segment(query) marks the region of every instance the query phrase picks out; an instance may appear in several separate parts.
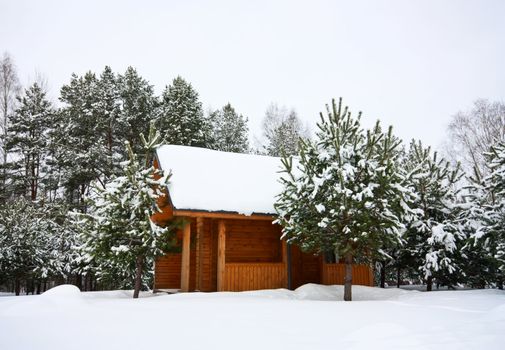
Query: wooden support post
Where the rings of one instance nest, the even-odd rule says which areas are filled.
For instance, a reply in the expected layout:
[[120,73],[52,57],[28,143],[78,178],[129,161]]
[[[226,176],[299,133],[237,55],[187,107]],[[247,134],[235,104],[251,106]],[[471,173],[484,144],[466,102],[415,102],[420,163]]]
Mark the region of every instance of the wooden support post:
[[182,258],[181,267],[181,292],[189,292],[190,267],[190,249],[191,227],[191,223],[190,221],[184,226],[183,233]]
[[292,268],[291,253],[291,249],[290,244],[288,244],[286,240],[282,240],[282,261],[284,265],[285,269],[286,277],[285,284],[285,288],[290,289],[292,288]]
[[287,244],[286,240],[282,239],[281,241],[282,249],[282,262],[285,264],[287,264]]
[[217,269],[217,291],[224,291],[225,270],[225,266],[226,236],[226,229],[224,220],[220,220],[218,223],[218,246]]
[[203,237],[203,231],[204,221],[203,217],[197,217],[196,222],[196,286],[196,290],[201,291],[202,289],[202,248],[201,248]]
[[326,285],[328,282],[326,264],[325,260],[324,253],[320,255],[320,268],[321,284]]

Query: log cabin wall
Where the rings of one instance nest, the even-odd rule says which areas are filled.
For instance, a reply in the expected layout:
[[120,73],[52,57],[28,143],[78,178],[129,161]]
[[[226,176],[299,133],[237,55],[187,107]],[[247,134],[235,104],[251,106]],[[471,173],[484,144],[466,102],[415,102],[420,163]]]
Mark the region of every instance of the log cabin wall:
[[282,257],[281,240],[280,242],[281,231],[279,225],[273,225],[271,221],[228,220],[225,221],[226,231],[226,263],[282,263]]
[[[253,220],[242,219],[238,220],[224,220],[226,235],[225,264],[283,263],[282,250],[282,243],[280,239],[280,227],[267,220]],[[209,218],[190,218],[191,230],[189,291],[217,291],[218,225],[220,220]],[[167,254],[156,261],[155,270],[155,289],[181,289],[181,267],[182,256],[181,251]],[[262,271],[267,274],[275,270],[278,276],[272,280],[272,288],[277,287],[280,277],[279,267],[267,269],[263,266]],[[234,281],[227,279],[227,290],[238,290],[235,286],[248,286],[242,281]],[[237,278],[242,275],[246,278],[250,278],[242,273],[237,273],[240,266],[235,265],[233,276]],[[176,234],[182,246],[182,230]],[[261,274],[255,275],[258,279],[262,279]],[[197,221],[201,220],[199,229]],[[247,271],[253,273],[250,267]],[[271,278],[264,276],[266,280]],[[260,285],[267,287],[264,283]]]

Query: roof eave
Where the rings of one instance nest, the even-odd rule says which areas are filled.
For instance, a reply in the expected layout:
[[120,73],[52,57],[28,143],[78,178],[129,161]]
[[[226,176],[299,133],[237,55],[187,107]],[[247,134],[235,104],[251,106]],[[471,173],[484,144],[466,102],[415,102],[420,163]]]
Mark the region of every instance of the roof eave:
[[234,211],[213,211],[197,209],[177,209],[175,207],[173,212],[174,216],[187,217],[199,217],[221,219],[231,219],[254,220],[260,220],[271,221],[276,218],[276,214],[266,213],[253,213],[250,215],[242,214],[238,212]]

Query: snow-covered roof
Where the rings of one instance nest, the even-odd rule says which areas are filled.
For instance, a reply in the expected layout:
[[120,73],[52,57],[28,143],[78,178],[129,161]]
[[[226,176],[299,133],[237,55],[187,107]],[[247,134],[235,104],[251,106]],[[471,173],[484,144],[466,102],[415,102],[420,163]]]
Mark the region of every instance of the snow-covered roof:
[[275,214],[274,208],[275,196],[281,192],[281,185],[278,180],[280,176],[281,164],[281,158],[265,156],[224,152],[188,146],[164,145],[157,149],[157,154],[161,169],[172,172],[169,187],[170,198],[175,209],[182,210],[217,211],[235,212],[247,215],[255,214]]

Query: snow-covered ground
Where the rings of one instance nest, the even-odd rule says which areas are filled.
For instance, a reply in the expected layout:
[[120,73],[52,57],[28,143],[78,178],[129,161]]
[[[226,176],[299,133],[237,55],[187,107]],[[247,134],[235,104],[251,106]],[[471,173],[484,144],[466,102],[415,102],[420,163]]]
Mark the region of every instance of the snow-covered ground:
[[505,292],[495,290],[423,292],[353,286],[354,302],[342,302],[342,286],[305,285],[295,291],[277,290],[237,293],[193,293],[172,295],[143,293],[138,301],[131,299],[131,292],[123,291],[82,293],[74,286],[59,286],[40,296],[0,297],[0,349],[188,349],[291,349],[491,349],[503,349],[505,342]]

